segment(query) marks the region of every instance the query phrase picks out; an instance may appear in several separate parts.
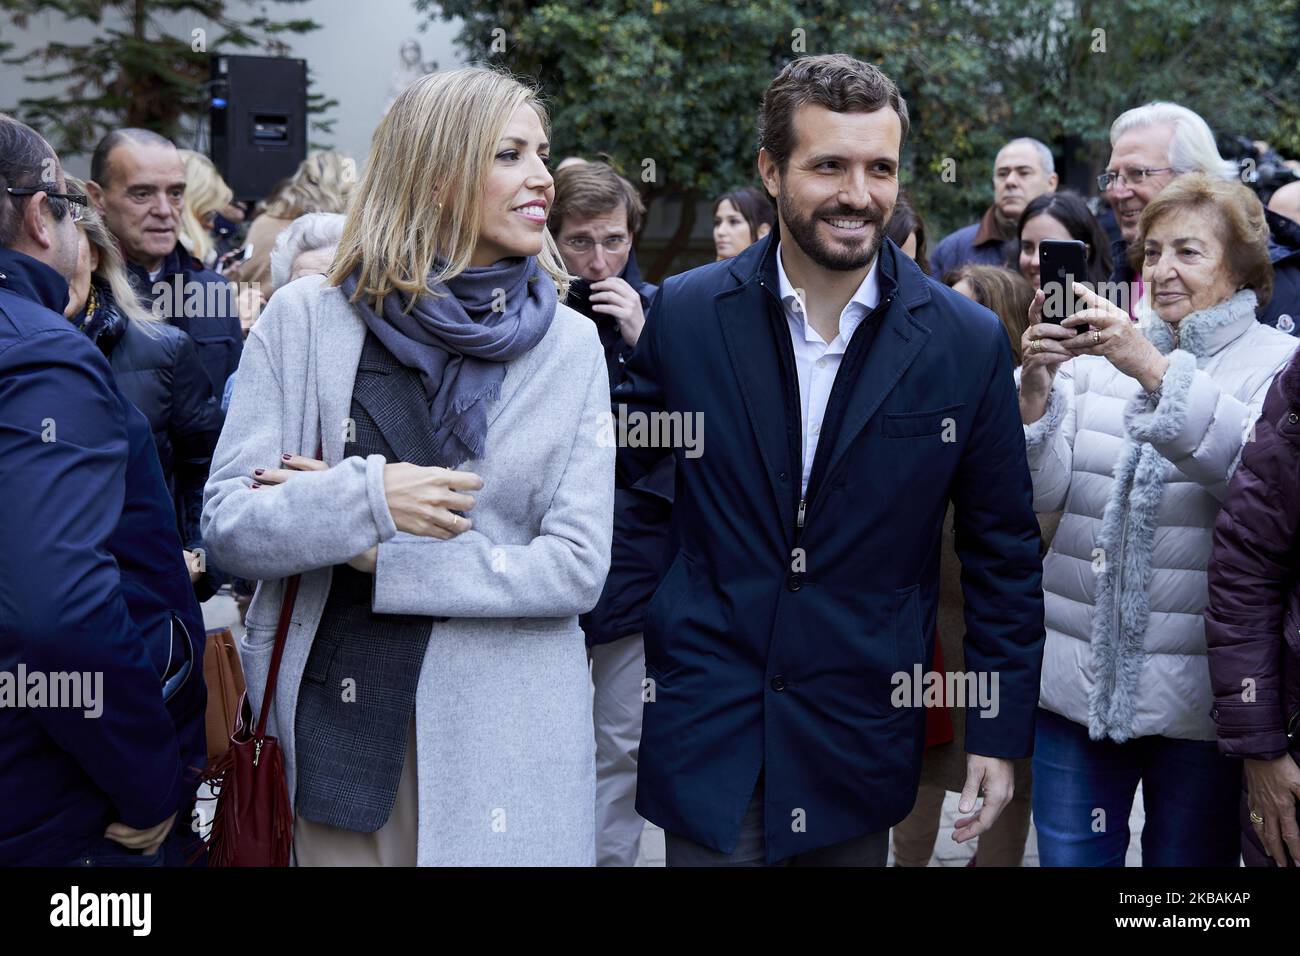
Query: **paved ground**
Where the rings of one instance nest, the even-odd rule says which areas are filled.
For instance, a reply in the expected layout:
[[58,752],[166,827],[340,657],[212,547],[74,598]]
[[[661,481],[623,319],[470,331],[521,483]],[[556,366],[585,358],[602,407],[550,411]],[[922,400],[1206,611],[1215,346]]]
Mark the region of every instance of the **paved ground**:
[[[930,866],[965,866],[977,847],[971,844],[959,845],[952,841],[953,822],[957,815],[958,794],[949,793],[943,807],[941,827]],[[232,599],[220,594],[203,605],[206,627],[231,626],[237,637],[241,631],[236,607]],[[664,834],[658,827],[647,823],[637,862],[637,866],[664,866]],[[1127,860],[1127,866],[1141,866],[1140,834],[1144,819],[1142,796],[1139,788],[1130,820],[1130,842]],[[1025,866],[1038,866],[1036,831],[1031,825],[1025,857]]]

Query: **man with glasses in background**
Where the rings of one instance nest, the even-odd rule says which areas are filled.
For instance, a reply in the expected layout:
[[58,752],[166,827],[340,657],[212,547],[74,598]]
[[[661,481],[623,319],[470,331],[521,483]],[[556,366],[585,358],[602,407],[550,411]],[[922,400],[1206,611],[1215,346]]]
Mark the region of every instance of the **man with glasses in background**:
[[[665,561],[674,473],[670,456],[663,465],[630,487],[617,488],[611,566],[600,601],[592,611],[581,617],[592,665],[597,784],[596,828],[598,866],[634,866],[645,821],[635,811],[637,759],[641,729],[644,664],[642,637],[644,609],[658,584]],[[641,280],[631,242],[642,222],[645,207],[634,186],[604,162],[565,161],[555,174],[555,196],[547,222],[569,272],[576,276],[565,303],[594,321],[605,353],[611,391],[625,379],[624,366],[636,344],[658,287]]]
[[[1128,283],[1131,295],[1125,306],[1134,319],[1144,291],[1141,275],[1128,261],[1128,247],[1138,234],[1138,223],[1141,212],[1176,176],[1193,171],[1232,181],[1240,175],[1237,165],[1221,156],[1207,121],[1188,108],[1169,102],[1153,102],[1124,112],[1113,123],[1110,131],[1111,155],[1105,171],[1098,177],[1098,188],[1113,210],[1122,237],[1112,244],[1114,266],[1110,283]],[[1295,248],[1270,217],[1271,236],[1269,244],[1275,279],[1272,297],[1257,310],[1258,320],[1295,335],[1300,314],[1300,248]]]

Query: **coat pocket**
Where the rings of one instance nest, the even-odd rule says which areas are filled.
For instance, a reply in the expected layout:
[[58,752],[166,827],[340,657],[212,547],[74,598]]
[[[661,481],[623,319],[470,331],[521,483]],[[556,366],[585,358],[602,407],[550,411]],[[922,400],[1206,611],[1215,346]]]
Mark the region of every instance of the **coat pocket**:
[[947,431],[955,433],[958,412],[965,407],[965,402],[931,410],[903,413],[889,413],[884,415],[882,421],[882,434],[889,439],[925,437],[942,435]]

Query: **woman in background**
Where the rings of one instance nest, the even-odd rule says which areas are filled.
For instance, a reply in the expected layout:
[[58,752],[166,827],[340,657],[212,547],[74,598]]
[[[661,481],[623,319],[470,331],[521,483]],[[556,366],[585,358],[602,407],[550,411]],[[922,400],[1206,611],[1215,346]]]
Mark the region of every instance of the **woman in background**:
[[1018,266],[1021,274],[1037,289],[1040,285],[1039,244],[1045,240],[1076,240],[1085,243],[1088,268],[1087,281],[1094,283],[1107,282],[1112,266],[1109,242],[1102,228],[1081,197],[1067,190],[1039,195],[1026,206],[1019,220],[1017,233],[1019,246]]
[[180,238],[192,256],[200,260],[206,268],[214,268],[218,255],[212,231],[216,216],[232,203],[233,193],[209,158],[192,150],[180,149],[185,172],[186,186],[182,208]]
[[305,158],[294,174],[269,200],[265,211],[255,219],[249,227],[245,243],[252,251],[247,259],[235,265],[227,274],[237,282],[258,283],[267,288],[270,282],[270,256],[278,236],[295,219],[308,213],[346,213],[358,179],[356,162],[338,151],[317,151]]
[[901,250],[915,261],[926,274],[931,274],[927,255],[926,228],[922,217],[912,204],[905,191],[900,189],[891,219],[886,228],[886,234]]
[[743,187],[723,194],[715,201],[713,211],[713,236],[717,261],[737,256],[751,245],[767,235],[775,222],[775,209],[765,193],[753,187]]

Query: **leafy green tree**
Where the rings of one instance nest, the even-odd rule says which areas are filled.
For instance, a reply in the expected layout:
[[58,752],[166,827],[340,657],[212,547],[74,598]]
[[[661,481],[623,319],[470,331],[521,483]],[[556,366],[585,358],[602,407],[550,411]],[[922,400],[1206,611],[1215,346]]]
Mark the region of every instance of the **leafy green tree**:
[[[181,140],[184,121],[207,110],[208,59],[211,52],[287,54],[286,37],[320,28],[310,19],[275,20],[264,14],[243,18],[233,15],[230,0],[0,0],[15,28],[25,28],[34,14],[52,12],[69,22],[85,21],[98,27],[93,38],[83,44],[56,41],[6,61],[36,68],[27,80],[55,85],[51,95],[25,98],[12,108],[22,119],[40,129],[60,153],[87,153],[107,130],[124,125],[148,128]],[[317,117],[311,124],[314,131],[328,134],[333,122],[321,116],[338,103],[314,92],[309,95],[309,111]],[[161,21],[172,23],[181,15],[191,15],[196,25],[184,34],[170,33]]]
[[1051,145],[1064,169],[1084,188],[1109,155],[1108,125],[1122,110],[1155,99],[1171,99],[1202,113],[1218,133],[1268,140],[1282,151],[1300,155],[1300,0],[1184,0],[1173,6],[1158,0],[880,0],[651,0],[548,0],[413,0],[428,17],[463,21],[457,43],[472,62],[498,64],[540,83],[552,110],[555,154],[610,155],[648,199],[678,208],[675,236],[645,272],[653,280],[668,271],[694,227],[696,201],[755,180],[756,117],[764,88],[785,62],[808,53],[845,52],[876,63],[901,86],[913,120],[901,178],[935,237],[976,217],[991,199],[991,166],[998,147],[1012,136],[1031,135]]

